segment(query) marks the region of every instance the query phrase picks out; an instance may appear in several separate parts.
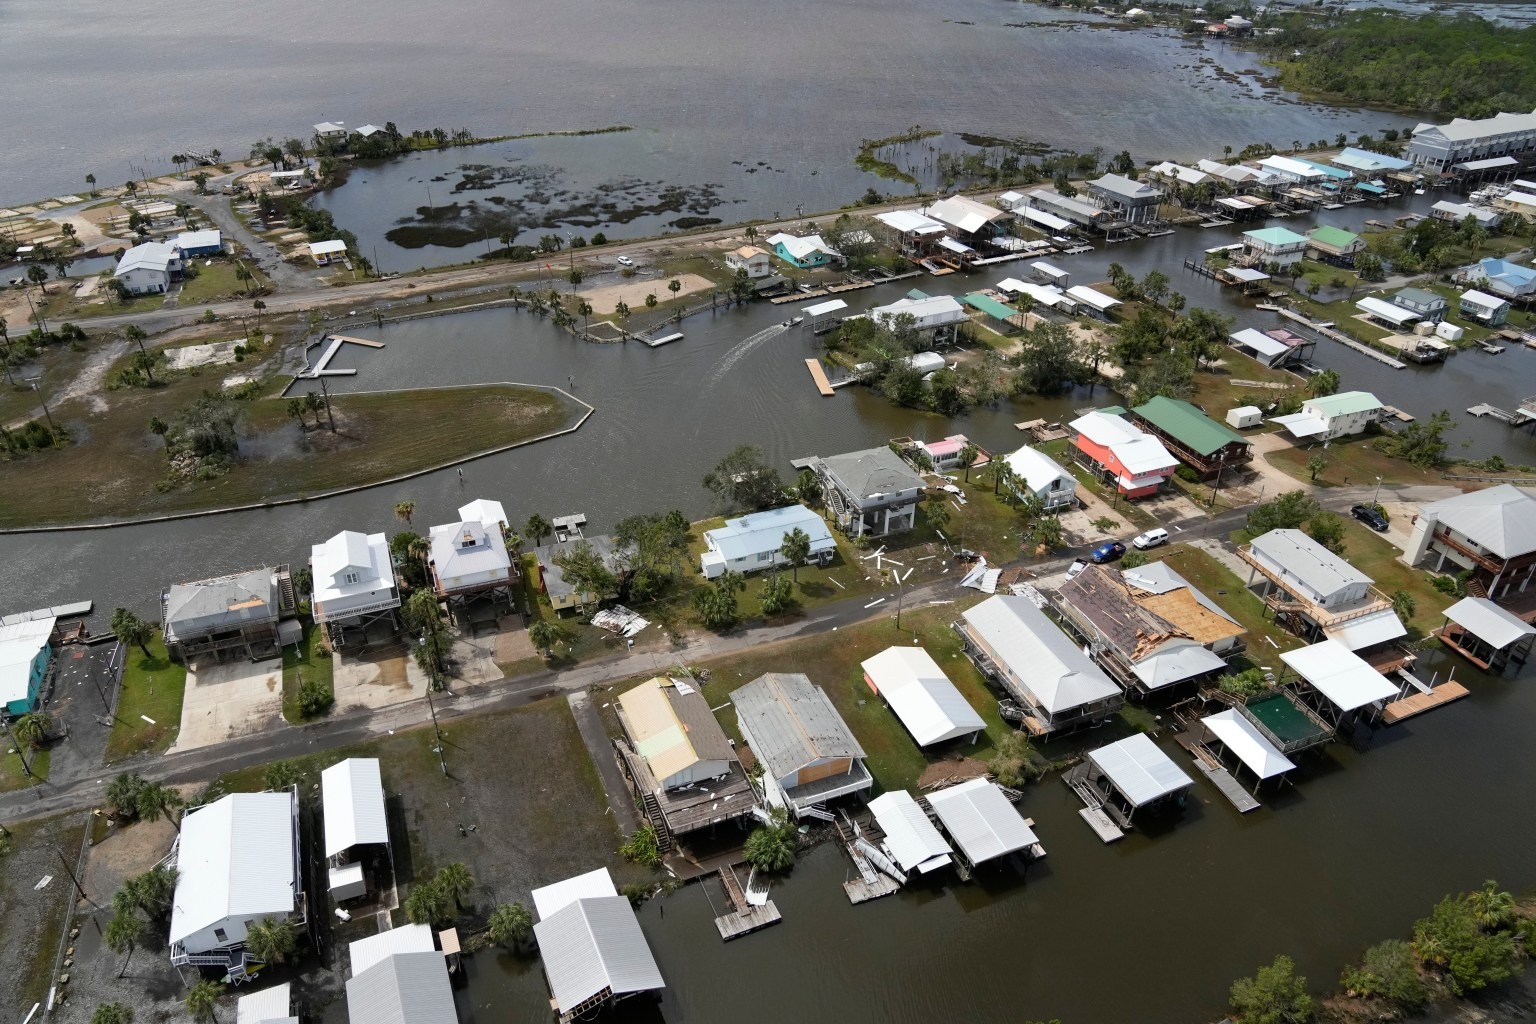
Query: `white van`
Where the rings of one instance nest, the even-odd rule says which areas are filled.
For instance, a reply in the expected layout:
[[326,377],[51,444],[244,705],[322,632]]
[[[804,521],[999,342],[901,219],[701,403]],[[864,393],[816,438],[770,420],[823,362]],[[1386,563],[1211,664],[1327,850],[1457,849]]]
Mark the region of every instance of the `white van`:
[[1133,539],[1132,543],[1135,548],[1143,550],[1151,548],[1167,543],[1170,538],[1169,532],[1162,528],[1155,528],[1139,535]]

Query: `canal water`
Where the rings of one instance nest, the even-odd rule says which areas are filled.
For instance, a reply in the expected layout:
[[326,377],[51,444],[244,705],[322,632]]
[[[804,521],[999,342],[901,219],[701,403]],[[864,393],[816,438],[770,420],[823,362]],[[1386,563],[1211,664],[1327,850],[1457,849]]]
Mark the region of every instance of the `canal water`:
[[[192,17],[175,0],[147,0],[129,7],[86,0],[17,0],[0,7],[0,63],[8,72],[3,95],[14,117],[0,182],[0,205],[80,190],[87,172],[106,182],[172,171],[171,154],[217,148],[236,158],[262,137],[307,137],[317,121],[396,123],[402,129],[467,127],[487,135],[634,125],[667,162],[669,183],[743,185],[738,197],[777,192],[785,210],[813,199],[817,174],[845,175],[861,139],[889,136],[915,124],[1039,141],[1076,150],[1128,148],[1139,156],[1195,156],[1265,140],[1276,144],[1413,121],[1409,118],[1309,106],[1253,86],[1230,86],[1197,62],[1207,55],[1237,71],[1258,66],[1253,56],[1223,48],[1190,49],[1175,35],[1085,27],[1103,19],[1003,0],[957,0],[938,6],[918,0],[779,0],[769,5],[724,6],[704,0],[664,0],[616,5],[596,0],[462,0],[450,5],[394,0],[267,0],[255,22],[237,5],[207,4]],[[789,169],[727,179],[717,165],[739,160]],[[141,93],[146,69],[154,69],[154,102],[105,102]],[[847,203],[867,185],[837,192]],[[634,154],[627,140],[608,152]]]

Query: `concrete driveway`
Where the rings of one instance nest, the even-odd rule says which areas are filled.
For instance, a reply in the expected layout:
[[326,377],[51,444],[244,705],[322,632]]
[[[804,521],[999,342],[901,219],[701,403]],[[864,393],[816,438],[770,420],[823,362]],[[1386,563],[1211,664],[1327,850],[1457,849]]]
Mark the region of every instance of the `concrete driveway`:
[[359,708],[381,708],[423,697],[426,693],[428,680],[405,648],[397,644],[392,644],[376,651],[362,654],[333,655],[333,682],[336,712],[341,713]]
[[170,751],[182,752],[281,727],[285,724],[282,715],[282,666],[280,658],[259,662],[199,663],[188,671],[178,739]]

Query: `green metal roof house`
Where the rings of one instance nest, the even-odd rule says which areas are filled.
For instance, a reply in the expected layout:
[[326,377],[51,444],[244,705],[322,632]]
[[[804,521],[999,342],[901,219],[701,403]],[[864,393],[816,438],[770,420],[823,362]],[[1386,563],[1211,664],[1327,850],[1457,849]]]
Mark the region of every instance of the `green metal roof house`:
[[1212,419],[1191,403],[1162,396],[1158,396],[1132,410],[1132,415],[1139,426],[1160,439],[1175,457],[1193,469],[1203,479],[1214,476],[1224,468],[1231,468],[1247,463],[1252,457],[1250,441],[1226,426]]
[[1346,265],[1352,265],[1354,255],[1366,249],[1366,241],[1359,235],[1341,228],[1326,226],[1319,226],[1308,232],[1309,246],[1323,261]]
[[1436,293],[1418,288],[1406,287],[1391,295],[1391,302],[1395,305],[1419,314],[1425,319],[1434,322],[1442,321],[1448,310],[1448,302],[1444,297]]

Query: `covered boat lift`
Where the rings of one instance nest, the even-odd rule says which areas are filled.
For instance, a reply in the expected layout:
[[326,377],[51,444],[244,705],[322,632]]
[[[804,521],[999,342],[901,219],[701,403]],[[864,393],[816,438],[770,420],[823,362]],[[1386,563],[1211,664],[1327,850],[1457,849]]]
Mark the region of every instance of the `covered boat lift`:
[[1528,659],[1536,633],[1536,627],[1486,598],[1467,597],[1445,610],[1445,624],[1437,632],[1442,642],[1484,671],[1500,674],[1511,663],[1522,665]]
[[1307,647],[1281,653],[1280,658],[1297,676],[1303,685],[1291,684],[1301,698],[1308,701],[1336,731],[1363,712],[1366,718],[1374,718],[1386,702],[1399,694],[1400,688],[1389,681],[1367,662],[1338,640],[1329,639]]
[[1209,741],[1218,744],[1221,751],[1232,753],[1255,778],[1253,789],[1254,794],[1265,780],[1281,776],[1295,767],[1294,763],[1262,734],[1257,727],[1234,708],[1228,708],[1222,712],[1200,719]]

